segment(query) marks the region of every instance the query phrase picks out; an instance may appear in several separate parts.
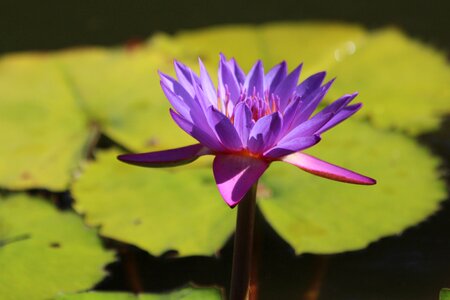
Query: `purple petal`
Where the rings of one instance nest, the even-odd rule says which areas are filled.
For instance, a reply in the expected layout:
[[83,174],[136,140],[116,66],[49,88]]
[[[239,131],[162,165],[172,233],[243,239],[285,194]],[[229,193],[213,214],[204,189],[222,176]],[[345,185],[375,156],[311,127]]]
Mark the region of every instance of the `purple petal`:
[[198,76],[194,73],[193,73],[191,69],[182,63],[178,61],[174,60],[174,66],[178,81],[189,93],[192,97],[194,95],[193,84],[196,83],[200,83],[200,80]]
[[296,92],[299,97],[303,98],[313,91],[314,91],[320,87],[326,75],[326,72],[320,72],[313,75],[312,75],[306,79],[297,87]]
[[184,101],[180,96],[175,94],[165,83],[165,82],[161,81],[160,83],[163,91],[166,97],[169,101],[174,109],[178,113],[188,120],[192,122],[192,119],[190,115],[190,109]]
[[312,136],[302,137],[295,139],[288,140],[282,143],[279,143],[271,149],[264,153],[264,157],[273,158],[278,158],[296,152],[306,149],[313,146],[318,143],[321,139],[317,134]]
[[285,143],[292,139],[295,139],[306,136],[310,136],[317,133],[316,132],[320,129],[333,117],[333,113],[329,113],[321,116],[315,116],[311,119],[307,121],[302,123],[293,129],[282,138],[278,143]]
[[232,69],[234,72],[236,78],[240,86],[244,84],[245,78],[245,74],[237,63],[235,59],[231,57],[230,62],[232,66]]
[[252,68],[247,76],[245,81],[244,84],[244,89],[246,90],[247,94],[248,95],[252,95],[255,93],[261,97],[265,96],[264,95],[264,72],[263,65],[261,60],[258,60],[257,62]]
[[370,185],[376,184],[376,180],[335,165],[331,164],[309,155],[303,153],[297,152],[282,158],[282,161],[289,163],[305,171],[321,177],[327,178],[333,180],[355,184]]
[[200,144],[196,144],[188,146],[174,149],[161,151],[144,153],[134,154],[127,154],[119,155],[118,158],[121,161],[130,164],[147,167],[168,167],[181,165],[189,163],[195,160],[200,156],[208,154],[212,154],[209,149]]
[[239,99],[240,95],[240,89],[239,84],[235,76],[234,71],[230,67],[225,57],[222,54],[220,58],[218,77],[218,88],[220,97],[222,100],[226,99],[226,94],[229,93],[229,98],[232,103],[236,103]]
[[254,121],[252,119],[252,114],[250,110],[246,104],[242,102],[237,104],[234,111],[234,125],[239,136],[240,136],[242,143],[243,146],[246,147],[249,136],[251,130],[254,125]]
[[241,140],[235,128],[229,119],[222,113],[217,110],[212,106],[207,109],[208,117],[208,121],[210,125],[216,133],[219,139],[224,146],[228,149],[234,151],[238,151],[242,150],[242,145]]
[[294,94],[300,74],[302,68],[302,64],[301,64],[289,74],[277,87],[274,93],[274,94],[278,96],[280,100],[280,110],[283,112],[288,103],[288,100],[292,98]]
[[205,95],[211,104],[212,105],[216,107],[217,105],[217,96],[216,91],[210,76],[200,58],[197,60],[199,61],[200,69],[200,80],[202,89]]
[[178,126],[205,146],[215,151],[224,151],[225,149],[224,147],[213,133],[203,130],[175,112],[170,108],[170,113],[173,119]]
[[356,91],[355,93],[347,95],[345,95],[341,97],[327,106],[319,112],[315,116],[328,113],[335,113],[349,104],[358,94]]
[[317,131],[318,135],[332,128],[345,120],[354,114],[362,107],[362,103],[358,103],[353,105],[346,107],[342,109],[329,120],[321,129]]
[[173,78],[172,77],[161,72],[159,72],[160,77],[161,81],[160,80],[161,84],[163,84],[176,95],[178,96],[186,102],[188,103],[189,102],[193,100],[192,95],[178,82]]
[[299,104],[299,108],[296,113],[294,117],[292,122],[294,127],[303,122],[309,119],[320,103],[328,91],[335,79],[333,79],[315,91],[307,95]]
[[265,88],[268,92],[269,90],[269,95],[274,92],[278,85],[286,78],[287,74],[287,63],[284,61],[279,64],[273,67],[265,76]]
[[268,167],[270,165],[266,161],[246,156],[230,155],[222,155],[220,154],[215,157],[213,164],[213,170],[216,183],[219,190],[226,203],[231,207],[236,206],[250,189],[254,183],[256,183],[261,176]]
[[263,153],[267,149],[268,149],[276,142],[282,127],[282,118],[279,112],[276,112],[269,115],[267,115],[261,118],[256,122],[251,131],[247,145],[249,150],[253,153]]

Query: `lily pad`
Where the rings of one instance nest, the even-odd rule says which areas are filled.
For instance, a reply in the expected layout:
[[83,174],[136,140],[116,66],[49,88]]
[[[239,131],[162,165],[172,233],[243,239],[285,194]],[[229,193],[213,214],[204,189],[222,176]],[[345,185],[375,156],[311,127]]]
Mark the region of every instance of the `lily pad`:
[[330,72],[338,77],[336,84],[330,91],[330,95],[336,98],[342,94],[355,90],[360,91],[359,101],[363,102],[365,106],[358,115],[369,119],[378,128],[396,128],[411,134],[417,134],[438,128],[442,117],[450,112],[450,68],[444,54],[437,51],[405,36],[400,31],[393,29],[378,30],[368,36],[363,42],[353,45],[352,55],[338,55],[337,63],[328,68]]
[[344,184],[320,178],[301,171],[290,165],[275,162],[261,180],[265,191],[258,203],[267,219],[278,233],[291,244],[297,253],[309,252],[326,254],[360,249],[382,237],[401,233],[404,229],[421,221],[439,208],[439,202],[444,199],[446,194],[445,185],[436,171],[439,161],[410,139],[400,134],[381,131],[361,122],[348,120],[325,135],[322,142],[307,152],[322,159],[378,179],[377,185],[369,187]]
[[91,48],[40,54],[31,53],[5,56],[0,61],[0,135],[6,142],[0,150],[0,156],[9,158],[0,166],[0,186],[10,189],[44,188],[56,191],[65,190],[70,185],[73,173],[86,151],[87,146],[100,131],[119,144],[133,151],[142,151],[146,149],[164,149],[191,143],[192,139],[177,128],[168,115],[169,104],[159,86],[157,69],[173,74],[172,61],[176,58],[198,70],[197,57],[203,58],[211,73],[215,73],[219,52],[236,57],[247,72],[255,60],[262,58],[267,68],[282,60],[287,60],[291,68],[304,61],[303,76],[325,69],[338,78],[327,99],[329,101],[345,93],[360,91],[359,100],[366,105],[359,115],[380,128],[396,128],[412,134],[417,134],[437,128],[441,117],[450,112],[450,69],[443,54],[407,37],[397,30],[389,29],[370,32],[358,26],[338,23],[293,23],[272,23],[258,26],[232,25],[180,32],[173,36],[162,34],[156,35],[143,45],[131,48]]
[[450,300],[450,289],[443,289],[440,291],[439,300]]
[[159,83],[158,69],[169,73],[173,72],[172,59],[166,54],[162,52],[139,47],[133,50],[121,49],[87,49],[75,51],[70,51],[59,54],[57,58],[68,79],[74,87],[86,114],[90,121],[99,126],[101,131],[118,143],[132,150],[139,151],[146,149],[162,149],[173,147],[179,143],[192,143],[192,139],[188,135],[182,134],[179,128],[171,121],[169,113],[170,103],[166,100]]
[[56,191],[63,190],[67,188],[85,146],[89,139],[88,123],[79,106],[71,88],[55,63],[45,55],[29,54],[5,56],[0,61],[0,136],[3,142],[0,148],[0,156],[4,158],[0,167],[0,185],[10,189],[45,188]]
[[137,295],[128,293],[120,292],[89,292],[69,295],[61,295],[54,300],[183,300],[217,300],[221,299],[220,293],[217,289],[207,288],[184,288],[184,289],[165,294],[141,294]]
[[88,224],[92,226],[100,226],[100,234],[104,236],[132,244],[148,251],[155,255],[159,255],[169,250],[177,250],[180,255],[211,255],[220,248],[233,232],[235,221],[235,213],[220,198],[210,169],[197,166],[163,169],[149,169],[126,165],[116,159],[118,151],[113,150],[98,152],[97,161],[89,164],[80,179],[74,184],[73,193],[76,200],[75,207],[78,212],[84,215]]
[[166,53],[171,51],[171,55],[181,60],[186,59],[188,63],[196,56],[201,56],[211,68],[216,67],[217,55],[220,51],[228,56],[236,58],[247,72],[255,59],[262,58],[267,68],[285,59],[291,68],[304,61],[303,78],[315,72],[326,70],[337,79],[326,100],[331,101],[344,94],[356,91],[360,92],[359,100],[365,104],[365,108],[359,116],[370,120],[378,128],[396,128],[411,134],[417,134],[437,128],[443,115],[450,113],[450,68],[443,53],[412,39],[395,29],[386,29],[370,32],[358,26],[335,23],[272,23],[259,26],[247,26],[241,25],[213,27],[199,30],[184,31],[171,38],[160,35],[150,39],[150,46]]
[[76,292],[88,289],[103,278],[106,274],[102,267],[114,260],[113,253],[104,249],[95,231],[86,227],[79,216],[73,213],[57,211],[51,204],[42,199],[22,194],[17,194],[10,197],[0,199],[0,267],[1,271],[0,282],[0,294],[4,300],[27,299],[49,299],[60,293]]

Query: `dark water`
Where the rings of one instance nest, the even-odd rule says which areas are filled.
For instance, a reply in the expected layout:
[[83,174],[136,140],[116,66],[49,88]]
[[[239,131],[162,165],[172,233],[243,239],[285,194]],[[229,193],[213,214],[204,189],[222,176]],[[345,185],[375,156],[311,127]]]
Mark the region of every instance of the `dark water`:
[[[134,39],[142,39],[157,31],[174,32],[181,29],[228,23],[258,23],[280,20],[337,20],[360,23],[370,28],[391,25],[398,26],[414,37],[440,48],[449,53],[450,45],[450,1],[354,1],[239,1],[154,1],[149,0],[107,1],[46,1],[0,0],[0,53],[25,50],[48,50],[89,44],[116,45]],[[309,255],[295,256],[291,248],[283,242],[263,219],[258,220],[261,232],[259,278],[261,299],[356,300],[433,300],[438,298],[439,288],[450,286],[450,203],[447,199],[438,213],[399,236],[386,238],[374,243],[364,250],[327,256]],[[209,257],[174,258],[169,254],[165,257],[153,257],[137,248],[112,241],[105,241],[106,244],[119,250],[120,261],[107,267],[112,274],[96,287],[102,290],[162,291],[182,286],[190,282],[200,285],[213,285],[227,288],[230,275],[232,248],[231,241],[222,249],[217,258]],[[450,156],[450,122],[446,121],[440,130],[423,136],[420,140],[448,163],[442,168],[448,175]]]
[[96,0],[87,1],[65,0],[44,0],[40,1],[24,0],[0,0],[0,53],[20,50],[41,49],[50,49],[89,44],[116,45],[131,39],[142,39],[157,31],[173,32],[181,29],[228,23],[259,23],[280,20],[334,20],[360,23],[371,28],[392,25],[400,27],[415,37],[448,51],[450,47],[450,1],[396,0],[359,1],[355,0],[334,1],[330,0],[322,1],[281,0],[275,1],[239,0],[217,1],[195,0],[186,1],[154,0]]

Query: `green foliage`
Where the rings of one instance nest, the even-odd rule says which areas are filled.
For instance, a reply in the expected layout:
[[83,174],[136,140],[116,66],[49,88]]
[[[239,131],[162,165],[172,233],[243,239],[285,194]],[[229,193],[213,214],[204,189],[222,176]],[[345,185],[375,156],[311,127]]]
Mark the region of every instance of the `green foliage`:
[[0,60],[0,135],[2,142],[0,149],[0,155],[3,159],[0,165],[0,186],[12,189],[24,189],[38,187],[44,187],[51,190],[66,190],[77,164],[83,152],[83,148],[89,137],[87,122],[85,117],[80,110],[71,88],[61,73],[59,67],[50,59],[43,55],[28,54],[7,56]]
[[106,151],[97,153],[97,161],[88,165],[84,171],[84,175],[74,185],[73,192],[76,199],[75,209],[85,216],[87,223],[93,226],[100,226],[100,233],[105,236],[136,245],[155,255],[159,255],[169,250],[177,250],[182,255],[212,255],[221,247],[234,230],[235,218],[235,211],[230,209],[221,199],[216,187],[210,168],[189,167],[162,169],[149,169],[126,165],[116,159],[118,151]]
[[[91,48],[44,54],[27,53],[0,58],[0,136],[4,142],[0,148],[0,187],[12,190],[39,188],[61,192],[72,187],[73,179],[101,132],[120,145],[132,151],[164,149],[186,145],[194,141],[173,123],[168,113],[169,104],[161,91],[156,70],[172,73],[172,60],[177,59],[198,70],[197,57],[202,57],[211,72],[215,73],[219,52],[235,57],[247,72],[255,59],[262,58],[267,68],[285,59],[291,68],[301,62],[305,63],[302,78],[317,71],[328,70],[331,76],[338,76],[327,102],[345,93],[360,91],[358,99],[366,107],[356,116],[360,120],[346,122],[325,136],[323,141],[310,152],[316,156],[375,177],[380,183],[374,187],[350,186],[321,179],[276,162],[262,179],[259,204],[263,213],[278,233],[290,243],[297,252],[331,253],[359,249],[384,236],[399,233],[436,211],[439,201],[444,198],[445,189],[437,171],[437,160],[414,141],[414,136],[437,128],[441,117],[450,113],[450,69],[443,54],[407,37],[396,29],[386,29],[370,32],[358,26],[329,23],[281,23],[256,26],[226,26],[182,32],[173,36],[161,34],[152,37],[145,45],[135,48]],[[207,158],[191,166],[169,169],[144,169],[121,164],[115,158],[119,150],[98,151],[96,160],[88,163],[73,187],[77,212],[84,215],[87,225],[98,226],[101,235],[130,243],[157,255],[173,249],[184,255],[216,253],[233,232],[235,212],[224,204],[215,186]],[[105,275],[101,268],[113,259],[112,254],[104,250],[95,231],[86,228],[74,213],[57,211],[47,202],[21,193],[6,199],[0,199],[0,271],[0,293],[4,299],[48,299],[59,293],[70,293],[88,289]],[[215,292],[188,289],[166,296],[141,295],[136,299],[178,299],[185,294],[199,299]],[[130,294],[86,293],[62,296],[71,299],[133,298]]]
[[105,276],[104,266],[114,260],[113,253],[103,249],[101,242],[95,231],[87,228],[83,223],[80,217],[71,212],[62,212],[57,210],[44,200],[36,197],[31,197],[24,194],[19,194],[6,198],[0,198],[0,293],[2,300],[32,299],[48,299],[59,293],[79,291],[89,289]]
[[358,115],[369,119],[374,126],[381,128],[397,128],[412,134],[418,134],[428,130],[438,128],[440,117],[450,113],[450,69],[443,54],[405,37],[401,32],[393,29],[375,31],[360,43],[355,45],[354,54],[342,56],[339,60],[330,70],[332,74],[338,76],[336,86],[330,90],[332,96],[336,97],[353,90],[361,92],[358,100],[364,102],[364,107]]
[[344,184],[316,177],[285,163],[274,163],[262,179],[263,189],[259,203],[263,213],[278,233],[292,245],[297,253],[309,252],[316,253],[333,253],[364,248],[368,244],[384,236],[400,233],[407,227],[415,224],[438,209],[440,201],[445,198],[445,186],[439,179],[439,175],[434,171],[439,162],[426,151],[404,136],[394,133],[387,133],[357,121],[348,120],[325,135],[322,142],[307,152],[323,159],[376,178],[378,182],[376,186],[369,187]]
[[61,295],[54,300],[204,300],[217,300],[221,299],[219,291],[215,289],[202,289],[186,288],[181,290],[170,293],[164,294],[142,294],[136,295],[128,293],[118,292],[90,292],[77,294],[73,294]]
[[440,291],[439,300],[450,300],[450,289],[447,289],[445,288]]

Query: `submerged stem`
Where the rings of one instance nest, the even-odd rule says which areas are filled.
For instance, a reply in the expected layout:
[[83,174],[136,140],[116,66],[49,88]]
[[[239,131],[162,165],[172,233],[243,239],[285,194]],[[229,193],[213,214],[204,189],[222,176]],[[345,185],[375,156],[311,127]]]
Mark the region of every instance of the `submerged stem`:
[[238,208],[234,244],[233,261],[231,282],[230,295],[230,300],[242,300],[246,299],[249,288],[253,241],[255,211],[257,183],[255,183],[238,205]]

